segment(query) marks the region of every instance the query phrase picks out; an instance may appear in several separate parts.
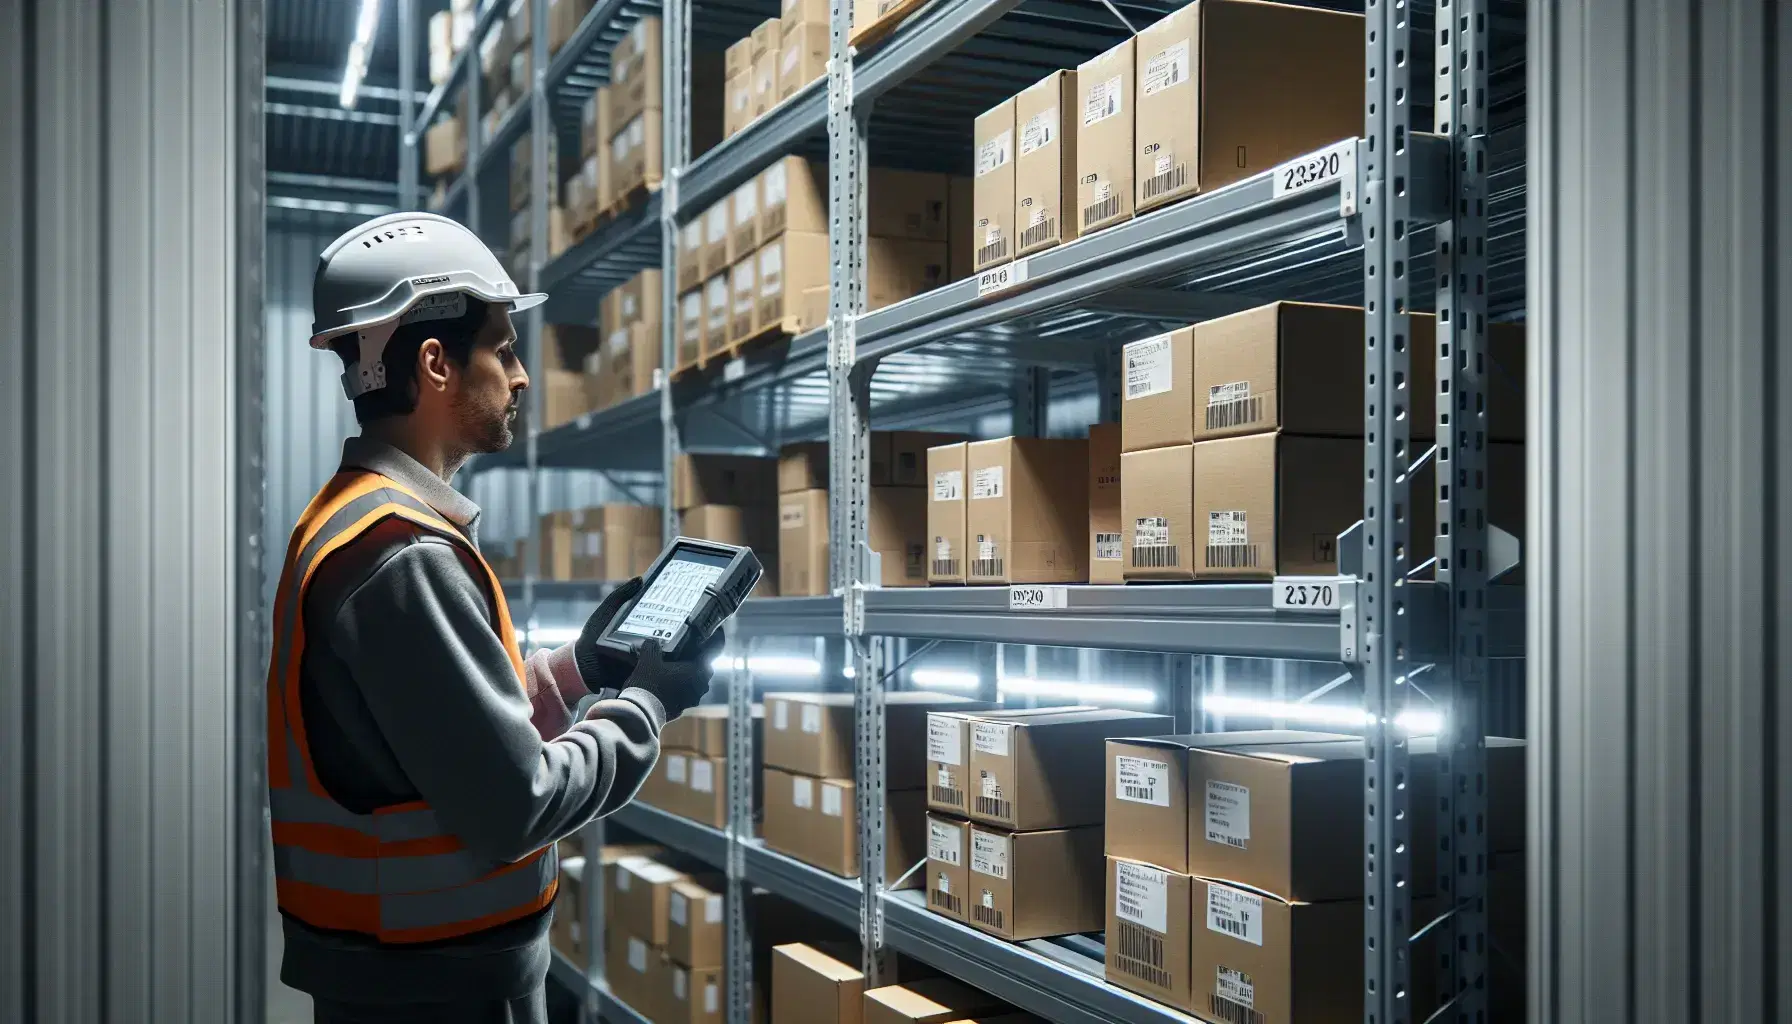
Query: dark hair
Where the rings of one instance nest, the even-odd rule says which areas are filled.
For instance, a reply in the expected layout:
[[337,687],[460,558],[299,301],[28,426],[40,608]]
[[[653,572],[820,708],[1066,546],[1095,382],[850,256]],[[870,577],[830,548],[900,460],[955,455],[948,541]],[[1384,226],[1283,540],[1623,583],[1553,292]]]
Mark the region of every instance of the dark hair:
[[[479,333],[486,323],[489,307],[484,301],[467,295],[467,309],[462,316],[450,319],[420,321],[399,326],[388,340],[381,358],[387,377],[387,386],[354,398],[356,421],[362,426],[387,417],[409,415],[417,405],[416,364],[419,350],[425,340],[435,338],[441,342],[448,357],[458,366],[467,365]],[[337,341],[333,347],[348,368],[358,359],[358,342],[352,333]]]

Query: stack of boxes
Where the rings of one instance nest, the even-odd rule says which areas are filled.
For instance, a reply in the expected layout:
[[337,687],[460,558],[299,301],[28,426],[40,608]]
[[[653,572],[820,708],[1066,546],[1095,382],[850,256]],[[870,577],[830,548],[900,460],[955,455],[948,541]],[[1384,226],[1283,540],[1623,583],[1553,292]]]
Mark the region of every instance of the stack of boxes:
[[[661,736],[662,756],[636,799],[665,811],[719,829],[727,826],[726,773],[726,751],[728,712],[726,705],[702,705],[688,711],[680,718],[666,724]],[[753,709],[753,735],[754,763],[758,763],[762,714],[757,704]]]
[[771,1019],[776,1024],[1029,1024],[1037,1019],[1013,1012],[996,998],[950,978],[930,977],[866,990],[864,974],[845,961],[855,958],[851,949],[793,943],[773,947],[771,976],[772,988]]
[[[868,546],[877,555],[878,567],[873,583],[884,588],[926,585],[928,569],[926,542],[928,527],[927,450],[952,435],[924,432],[873,432],[870,437]],[[829,447],[814,441],[784,447],[778,467],[780,584],[784,596],[812,596],[829,594]]]
[[[533,217],[531,207],[532,130],[525,130],[512,148],[509,171],[510,228],[508,250],[510,271],[519,280],[527,280],[533,231]],[[560,204],[557,145],[555,134],[549,133],[547,140],[549,173],[547,179],[548,259],[556,258],[570,244],[565,213]]]
[[747,456],[682,454],[674,463],[672,487],[674,506],[681,518],[682,535],[752,548],[764,570],[753,596],[776,596],[782,592],[777,515],[777,460]]
[[928,450],[927,575],[928,583],[1015,584],[1070,583],[1086,581],[1090,551],[1089,454],[1085,439],[1008,438],[932,447]]
[[598,507],[550,512],[541,516],[539,528],[541,559],[540,574],[543,579],[562,581],[620,581],[644,573],[661,550],[661,510],[656,506],[610,504]]
[[588,966],[589,952],[587,937],[590,933],[584,896],[586,883],[604,885],[614,864],[625,857],[650,856],[660,853],[659,848],[640,844],[613,844],[602,846],[600,871],[587,874],[582,842],[575,836],[561,840],[558,845],[559,881],[549,939],[551,946],[582,970]]
[[[616,996],[652,1022],[720,1022],[725,1000],[721,964],[723,911],[720,879],[710,876],[694,876],[645,855],[620,857],[608,870],[606,953],[606,979]],[[709,960],[708,964],[690,964],[688,960]]]
[[598,350],[602,340],[598,330],[589,326],[565,324],[544,324],[541,329],[543,364],[541,378],[532,379],[530,387],[542,389],[543,429],[551,429],[571,421],[590,412],[590,401],[582,368],[590,355]]
[[610,187],[609,138],[609,85],[599,85],[581,107],[580,150],[580,168],[566,183],[566,213],[570,238],[574,241],[584,238],[595,228],[608,202]]
[[600,303],[599,316],[603,345],[586,357],[585,370],[590,405],[593,412],[658,389],[660,380],[662,306],[661,271],[656,268],[642,270],[624,284],[606,293]]
[[611,51],[611,81],[605,94],[608,111],[606,119],[600,109],[600,119],[608,122],[600,136],[608,141],[609,184],[601,198],[605,209],[630,205],[638,190],[658,189],[663,173],[661,136],[662,122],[661,23],[657,17],[642,17]]

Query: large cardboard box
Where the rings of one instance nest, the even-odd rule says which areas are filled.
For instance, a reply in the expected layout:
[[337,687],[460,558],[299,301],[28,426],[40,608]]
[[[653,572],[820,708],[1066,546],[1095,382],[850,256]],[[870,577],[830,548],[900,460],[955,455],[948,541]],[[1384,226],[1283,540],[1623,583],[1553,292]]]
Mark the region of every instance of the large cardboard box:
[[679,325],[677,370],[696,366],[701,358],[705,323],[704,314],[704,296],[702,288],[697,287],[681,295],[679,301]]
[[759,229],[761,244],[769,242],[786,230],[826,235],[828,228],[828,206],[825,168],[801,157],[787,156],[768,166],[760,176],[761,190]]
[[[634,323],[627,330],[627,348],[626,359],[618,359],[618,373],[622,375],[619,385],[627,390],[623,397],[644,395],[660,387],[662,329],[658,324]],[[621,372],[626,366],[626,373]]]
[[[777,542],[776,512],[769,506],[703,505],[684,511],[681,532],[687,536],[752,548],[760,558],[762,565],[775,565]],[[766,596],[756,588],[757,596]]]
[[771,1019],[779,1024],[861,1024],[863,1012],[864,974],[857,969],[805,944],[794,943],[773,947],[772,955]]
[[611,62],[610,103],[618,123],[623,123],[644,113],[651,114],[656,121],[662,105],[662,89],[660,21],[656,16],[641,17],[612,50]]
[[946,1024],[980,1014],[1002,1010],[1005,1005],[993,996],[951,978],[934,977],[867,990],[864,995],[864,1024]]
[[739,455],[711,455],[680,453],[674,464],[672,488],[674,508],[683,511],[702,505],[726,505],[756,507],[768,507],[776,500],[778,462],[774,458]]
[[661,149],[661,119],[657,111],[649,111],[623,123],[610,138],[611,191],[610,202],[622,201],[636,187],[657,186],[663,175],[663,155]]
[[[1132,452],[1193,442],[1194,328],[1188,327],[1127,343],[1122,349],[1124,376],[1121,412],[1122,452]],[[1362,363],[1360,342],[1357,346],[1358,363]],[[1360,415],[1361,393],[1357,394]]]
[[1096,931],[1104,926],[1104,872],[1101,824],[1078,828],[1017,832],[973,824],[971,828],[967,885],[969,922],[981,930],[1014,941]]
[[1077,131],[1077,195],[1075,208],[1079,218],[1079,234],[1132,218],[1134,202],[1134,113],[1131,103],[1134,91],[1135,40],[1130,38],[1077,68],[1077,107],[1081,116]]
[[830,7],[829,0],[783,0],[781,12],[781,36],[787,39],[795,29],[805,25],[818,25],[824,29],[828,28],[830,20]]
[[824,22],[801,24],[783,32],[778,67],[778,83],[777,100],[782,101],[824,75],[830,47],[829,26]]
[[648,325],[656,334],[661,324],[662,282],[661,270],[654,268],[648,268],[640,271],[616,290],[618,326],[628,326],[638,323]]
[[1014,229],[1016,180],[1014,158],[1015,100],[1010,98],[976,118],[974,126],[975,167],[974,178],[974,241],[973,270],[978,271],[1013,259],[1015,247]]
[[623,504],[611,504],[603,507],[603,573],[596,578],[611,580],[625,580],[646,573],[663,548],[661,507]]
[[870,311],[931,290],[948,282],[948,256],[946,243],[914,239],[871,236],[866,239],[866,310]]
[[660,954],[645,939],[628,933],[626,929],[613,922],[608,927],[605,941],[606,951],[605,979],[613,994],[620,1000],[651,1020],[658,998],[653,986],[653,972],[659,970]]
[[[726,78],[724,86],[724,137],[732,137],[744,129],[753,119],[752,90],[753,77],[750,57],[746,69],[737,73],[731,71]],[[731,56],[734,51],[730,48]]]
[[875,486],[926,487],[932,483],[928,470],[928,452],[932,447],[963,441],[962,435],[941,432],[921,431],[888,431],[881,443],[874,439],[872,447],[871,484]]
[[1088,495],[1087,444],[1083,439],[1010,438],[969,443],[966,456],[969,492],[966,515],[967,582],[1016,584],[1081,582],[1086,579]]
[[779,495],[779,529],[778,540],[780,593],[785,596],[816,596],[830,593],[829,565],[830,561],[828,493],[825,489],[812,489]]
[[466,138],[462,123],[458,118],[450,117],[439,120],[428,128],[425,134],[425,173],[432,177],[445,177],[459,174],[465,165],[466,149]]
[[704,305],[703,355],[706,360],[727,350],[729,343],[729,326],[732,312],[729,274],[725,269],[705,282],[703,291]]
[[[851,693],[772,693],[765,696],[767,722],[764,759],[766,765],[817,777],[850,777],[853,772],[855,743]],[[929,734],[928,713],[946,710],[976,712],[988,709],[990,703],[960,696],[922,691],[903,691],[886,694],[886,781],[891,789],[922,789],[926,783],[926,746],[922,739]]]
[[778,101],[778,66],[779,54],[774,50],[755,57],[750,72],[750,120],[756,119],[767,113]]
[[800,442],[783,446],[778,457],[777,482],[779,494],[786,494],[815,489],[826,489],[829,482],[829,445],[824,442]]
[[[1364,318],[1360,307],[1279,302],[1198,324],[1193,330],[1192,372],[1173,384],[1171,393],[1152,400],[1163,414],[1149,425],[1173,435],[1162,443],[1179,443],[1281,429],[1300,434],[1361,437],[1364,429]],[[1435,434],[1435,349],[1425,350],[1412,343],[1407,405],[1412,437]]]
[[752,37],[748,34],[727,47],[724,54],[724,73],[729,77],[745,73],[750,69],[752,57]]
[[1191,957],[1192,893],[1197,881],[1189,876],[1122,858],[1106,857],[1106,979],[1112,983],[1181,1010],[1192,1012]]
[[[1197,552],[1194,504],[1194,446],[1180,445],[1122,454],[1122,524],[1125,557],[1124,572],[1125,579],[1193,579],[1196,563],[1204,552]],[[1221,540],[1230,539],[1231,520],[1228,516],[1213,524]]]
[[725,197],[706,209],[702,216],[704,228],[704,244],[700,262],[701,272],[705,279],[721,273],[729,266],[728,251],[729,230],[731,225],[731,209],[729,199]]
[[672,884],[687,877],[683,872],[645,856],[632,856],[619,859],[609,867],[609,904],[607,911],[610,925],[624,928],[629,934],[640,936],[656,949],[665,947],[668,935],[668,903]]
[[668,953],[677,963],[701,966],[716,966],[724,963],[724,895],[695,879],[685,879],[673,883],[668,898]]
[[703,280],[702,265],[704,250],[704,219],[700,216],[682,226],[679,233],[679,250],[677,260],[677,281],[681,294],[699,286]]
[[547,368],[542,372],[546,379],[544,383],[543,423],[544,429],[551,429],[569,422],[590,412],[589,397],[586,390],[584,375],[576,371]]
[[966,901],[968,892],[968,854],[971,825],[962,819],[930,811],[927,815],[928,838],[926,874],[927,901],[929,908],[935,912],[959,921],[966,921]]
[[[767,847],[842,877],[853,877],[859,873],[856,789],[852,780],[841,778],[817,778],[768,766],[764,770],[764,815],[762,837]],[[894,885],[915,863],[925,857],[926,832],[924,798],[919,790],[902,790],[886,793],[886,884]],[[900,888],[918,888],[923,880],[911,874]]]
[[1064,215],[1074,208],[1077,183],[1076,134],[1073,128],[1077,101],[1076,72],[1066,70],[1054,72],[1014,97],[1017,146],[1014,171],[1016,200],[1013,228],[1017,235],[1016,256],[1031,254],[1077,237],[1078,217]]
[[750,57],[755,60],[778,51],[781,41],[781,23],[779,18],[769,18],[760,22],[750,33]]
[[978,822],[1023,830],[1075,827],[1102,822],[1105,809],[1102,767],[1107,737],[1167,734],[1174,729],[1172,717],[1120,709],[1093,709],[1011,719],[979,718],[971,719],[967,776],[970,786],[968,815]]
[[1144,29],[1137,35],[1136,168],[1138,210],[1143,210],[1258,174],[1284,161],[1360,133],[1362,118],[1360,88],[1365,76],[1362,16],[1256,0],[1197,0]]
[[825,321],[825,316],[818,320],[804,313],[801,301],[804,292],[814,287],[827,288],[829,268],[829,243],[826,233],[803,232],[788,229],[759,249],[760,324],[785,323],[795,332],[812,329]]
[[[661,732],[661,748],[672,750],[683,750],[718,757],[725,756],[728,721],[728,706],[724,704],[700,705],[689,709],[678,718],[668,722]],[[756,704],[752,706],[754,741],[758,746],[758,733],[763,719],[762,706]]]
[[927,761],[925,768],[929,809],[961,817],[968,815],[967,770],[970,759],[972,729],[969,723],[976,721],[1001,721],[1093,710],[1088,704],[1044,708],[992,709],[974,711],[937,711],[929,713],[927,719]]
[[928,583],[962,583],[965,579],[966,496],[965,477],[966,443],[956,443],[927,449],[927,471],[931,484],[927,526],[930,545]]
[[947,215],[948,181],[944,174],[873,167],[869,171],[866,220],[866,233],[870,237],[945,242],[948,237]]
[[551,512],[539,517],[540,557],[539,572],[543,578],[557,581],[610,579],[603,572],[604,521],[602,509],[576,509]]
[[677,811],[683,816],[718,829],[726,827],[728,823],[726,792],[727,767],[725,758],[720,756],[712,757],[694,753],[689,755],[690,764],[685,790],[680,796]]
[[731,264],[735,264],[751,256],[760,244],[759,230],[760,178],[755,176],[736,188],[726,200],[729,210],[729,230],[726,243],[726,259]]
[[[1193,449],[1192,566],[1195,578],[1290,575],[1329,575],[1337,572],[1336,537],[1363,516],[1362,442],[1358,439],[1297,437],[1289,434],[1262,434],[1203,442]],[[1410,510],[1412,544],[1419,548],[1433,532],[1435,501],[1415,499]],[[1418,481],[1431,479],[1428,474],[1414,479],[1415,496],[1429,497]]]
[[723,967],[688,968],[678,963],[675,958],[668,957],[666,976],[670,987],[659,995],[659,1005],[663,1016],[654,1019],[677,1024],[720,1024],[726,1017],[724,1004],[726,996],[723,981]]
[[928,564],[926,554],[928,495],[919,487],[874,486],[869,489],[868,547],[879,556],[880,568],[877,584],[885,588],[923,586],[927,584]]
[[758,295],[756,280],[757,259],[750,252],[742,261],[734,264],[730,269],[730,301],[731,305],[727,335],[730,344],[736,344],[751,338],[760,327],[757,319]]
[[1124,582],[1125,551],[1121,523],[1121,428],[1118,423],[1093,424],[1089,431],[1090,496],[1089,513],[1089,582],[1096,584],[1119,584]]
[[[1364,905],[1358,900],[1321,903],[1286,902],[1264,893],[1198,877],[1192,883],[1192,918],[1189,929],[1193,1011],[1207,1018],[1224,1021],[1245,1020],[1267,1024],[1304,1024],[1335,1020],[1338,1008],[1360,1001],[1364,977],[1362,956],[1344,955],[1363,946]],[[1412,965],[1414,978],[1436,961],[1435,955],[1422,961],[1415,954]],[[1420,984],[1413,984],[1414,1010]]]

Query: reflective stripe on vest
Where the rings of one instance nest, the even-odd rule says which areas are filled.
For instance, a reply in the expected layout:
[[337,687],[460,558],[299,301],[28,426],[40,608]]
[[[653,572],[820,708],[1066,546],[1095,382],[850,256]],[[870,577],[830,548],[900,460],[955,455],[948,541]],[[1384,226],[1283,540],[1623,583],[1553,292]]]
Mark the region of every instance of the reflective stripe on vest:
[[486,572],[495,603],[495,628],[512,661],[519,687],[525,686],[523,663],[501,585],[477,549],[429,505],[392,480],[369,472],[353,471],[336,475],[306,508],[289,543],[274,609],[275,636],[268,678],[268,776],[278,902],[283,911],[315,927],[363,933],[391,943],[431,941],[470,934],[536,913],[552,903],[557,887],[557,861],[551,845],[515,863],[496,862],[470,853],[423,802],[404,803],[360,815],[331,799],[318,780],[307,742],[300,698],[300,675],[305,642],[303,599],[316,569],[329,555],[387,518],[402,518],[463,547]]

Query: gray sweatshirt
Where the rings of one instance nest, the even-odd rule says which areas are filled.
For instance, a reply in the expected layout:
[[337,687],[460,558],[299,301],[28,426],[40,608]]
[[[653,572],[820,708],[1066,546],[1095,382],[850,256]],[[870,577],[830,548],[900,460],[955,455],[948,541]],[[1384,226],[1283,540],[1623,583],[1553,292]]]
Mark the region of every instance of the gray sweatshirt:
[[[630,801],[656,762],[664,711],[657,699],[641,688],[623,688],[620,698],[596,703],[583,721],[573,722],[570,708],[588,693],[567,647],[529,657],[523,689],[494,628],[495,601],[486,574],[463,548],[404,519],[392,517],[325,559],[312,578],[303,610],[308,640],[302,661],[301,709],[318,778],[333,798],[356,813],[421,798],[468,849],[496,860],[514,861]],[[546,976],[550,911],[460,939],[417,945],[387,945],[363,935],[318,930],[287,916],[281,979],[292,988],[347,1003],[456,1002],[508,999],[535,989]],[[479,508],[404,452],[364,437],[345,442],[342,465],[372,470],[405,485],[475,542]]]

